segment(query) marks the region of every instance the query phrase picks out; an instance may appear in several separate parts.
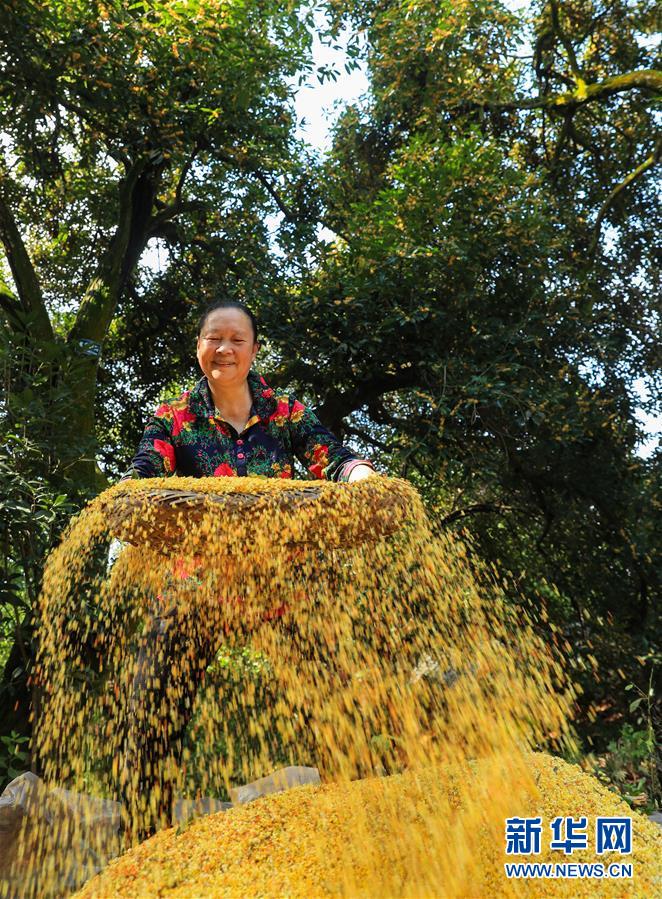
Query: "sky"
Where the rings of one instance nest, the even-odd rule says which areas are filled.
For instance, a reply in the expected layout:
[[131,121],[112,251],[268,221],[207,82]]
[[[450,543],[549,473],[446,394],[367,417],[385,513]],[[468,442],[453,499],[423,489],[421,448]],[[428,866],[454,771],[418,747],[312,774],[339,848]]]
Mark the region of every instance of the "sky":
[[[331,141],[330,129],[338,114],[337,105],[355,102],[368,90],[369,83],[364,65],[348,74],[343,70],[346,57],[344,53],[322,44],[316,35],[313,44],[313,56],[315,69],[329,64],[339,71],[338,81],[326,79],[322,85],[314,74],[298,91],[295,98],[295,108],[299,125],[297,135],[322,152],[329,149]],[[337,44],[344,47],[347,43],[347,32],[339,36]]]

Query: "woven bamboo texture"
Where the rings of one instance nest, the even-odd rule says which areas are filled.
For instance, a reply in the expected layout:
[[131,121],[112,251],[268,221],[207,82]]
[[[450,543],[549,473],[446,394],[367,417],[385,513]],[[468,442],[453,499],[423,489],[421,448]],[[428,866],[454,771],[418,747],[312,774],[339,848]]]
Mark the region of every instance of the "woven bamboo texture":
[[[396,532],[406,518],[406,503],[396,491],[372,490],[363,486],[359,494],[352,485],[338,484],[331,491],[314,485],[297,487],[278,493],[236,492],[219,494],[159,488],[137,491],[128,489],[115,494],[113,506],[109,510],[109,522],[114,535],[134,545],[146,545],[162,552],[168,552],[180,546],[190,534],[202,527],[205,516],[212,514],[228,536],[228,549],[232,549],[232,534],[245,524],[246,515],[255,518],[256,526],[269,527],[273,522],[273,539],[286,545],[321,544],[334,546],[353,545],[386,537]],[[284,515],[288,515],[287,539],[280,541],[278,523]],[[344,514],[339,516],[328,514],[333,506],[343,509]]]

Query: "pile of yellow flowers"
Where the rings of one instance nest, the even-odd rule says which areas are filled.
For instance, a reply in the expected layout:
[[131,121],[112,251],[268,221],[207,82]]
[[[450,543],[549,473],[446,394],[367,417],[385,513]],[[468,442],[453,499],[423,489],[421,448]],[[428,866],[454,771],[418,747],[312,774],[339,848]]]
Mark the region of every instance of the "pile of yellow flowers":
[[[544,824],[558,815],[588,818],[588,833],[592,834],[596,816],[620,816],[633,814],[621,800],[580,769],[543,753],[527,754],[522,770],[516,771],[503,759],[492,759],[451,771],[427,768],[390,777],[296,789],[190,823],[187,827],[163,831],[115,861],[76,895],[78,899],[138,899],[142,897],[290,897],[346,896],[357,897],[434,896],[490,897],[507,896],[635,896],[649,899],[662,893],[662,837],[657,826],[635,813],[631,855],[610,852],[596,857],[594,844],[569,856],[550,850],[544,837],[540,856],[505,856],[504,816],[541,816]],[[503,863],[511,861],[632,863],[632,879],[508,880]]]
[[[81,513],[47,563],[40,607],[40,653],[36,675],[43,694],[36,749],[49,785],[122,800],[126,842],[134,848],[84,889],[83,896],[413,895],[487,896],[527,892],[526,882],[507,879],[503,870],[504,822],[507,816],[597,814],[617,807],[617,801],[587,776],[531,750],[563,746],[574,695],[562,666],[563,646],[533,626],[507,592],[457,538],[432,533],[418,492],[406,481],[377,477],[351,484],[236,478],[168,479],[120,484],[100,496]],[[325,786],[295,790],[174,830],[167,828],[174,796],[216,796],[282,766],[283,762],[318,766]],[[268,662],[272,687],[268,703],[247,683],[242,690],[197,689],[220,646],[254,652]],[[654,895],[653,829],[640,821],[636,828],[633,883],[600,881],[600,889]],[[104,563],[112,536],[130,540],[111,569]],[[43,833],[43,852],[57,854],[63,835]],[[564,889],[563,883],[540,880],[532,888],[534,896]],[[183,752],[182,725],[185,715],[195,752]],[[578,895],[596,882],[573,880],[565,895]],[[227,725],[234,715],[249,724],[244,734]],[[172,644],[165,652],[160,620],[166,621]]]

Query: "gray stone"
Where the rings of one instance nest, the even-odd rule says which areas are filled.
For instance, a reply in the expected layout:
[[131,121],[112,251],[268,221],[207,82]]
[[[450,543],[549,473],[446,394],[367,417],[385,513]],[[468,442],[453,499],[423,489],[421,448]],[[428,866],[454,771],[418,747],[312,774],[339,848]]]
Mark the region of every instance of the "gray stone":
[[47,791],[42,782],[36,775],[27,772],[14,779],[5,789],[0,798],[0,882],[9,876],[9,869],[16,859],[19,835],[24,820],[44,805]]
[[[75,891],[122,851],[120,831],[121,803],[57,788],[50,791],[42,780],[32,773],[28,772],[14,779],[0,796],[0,895],[5,899],[56,899]],[[274,772],[268,776],[232,790],[232,804],[208,797],[196,800],[176,799],[173,820],[175,826],[205,815],[218,813],[260,797],[305,784],[317,784],[321,782],[317,768],[291,766]]]
[[662,811],[658,810],[658,811],[654,812],[648,816],[650,821],[656,824],[662,828]]
[[190,819],[226,811],[232,807],[232,803],[212,798],[203,798],[195,800],[181,799],[175,800],[173,811],[173,824],[180,824],[189,821]]
[[29,899],[34,896],[44,897],[59,896],[75,890],[106,865],[108,860],[120,852],[120,803],[77,794],[63,789],[49,790],[40,778],[28,772],[13,780],[0,797],[0,882],[4,896],[10,899]]
[[280,792],[295,787],[308,784],[318,785],[322,782],[318,769],[313,767],[297,766],[289,766],[278,770],[267,776],[245,785],[232,789],[230,793],[232,804],[236,806],[250,802],[260,797]]

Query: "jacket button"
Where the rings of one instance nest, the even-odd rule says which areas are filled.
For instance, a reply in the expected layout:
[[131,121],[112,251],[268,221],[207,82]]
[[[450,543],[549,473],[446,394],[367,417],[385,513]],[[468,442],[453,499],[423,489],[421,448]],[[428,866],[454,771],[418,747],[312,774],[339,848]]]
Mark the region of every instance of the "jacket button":
[[236,442],[238,446],[244,445],[243,444],[243,439],[238,439]]
[[237,459],[239,459],[243,460],[245,457],[243,453],[238,453],[237,455]]

